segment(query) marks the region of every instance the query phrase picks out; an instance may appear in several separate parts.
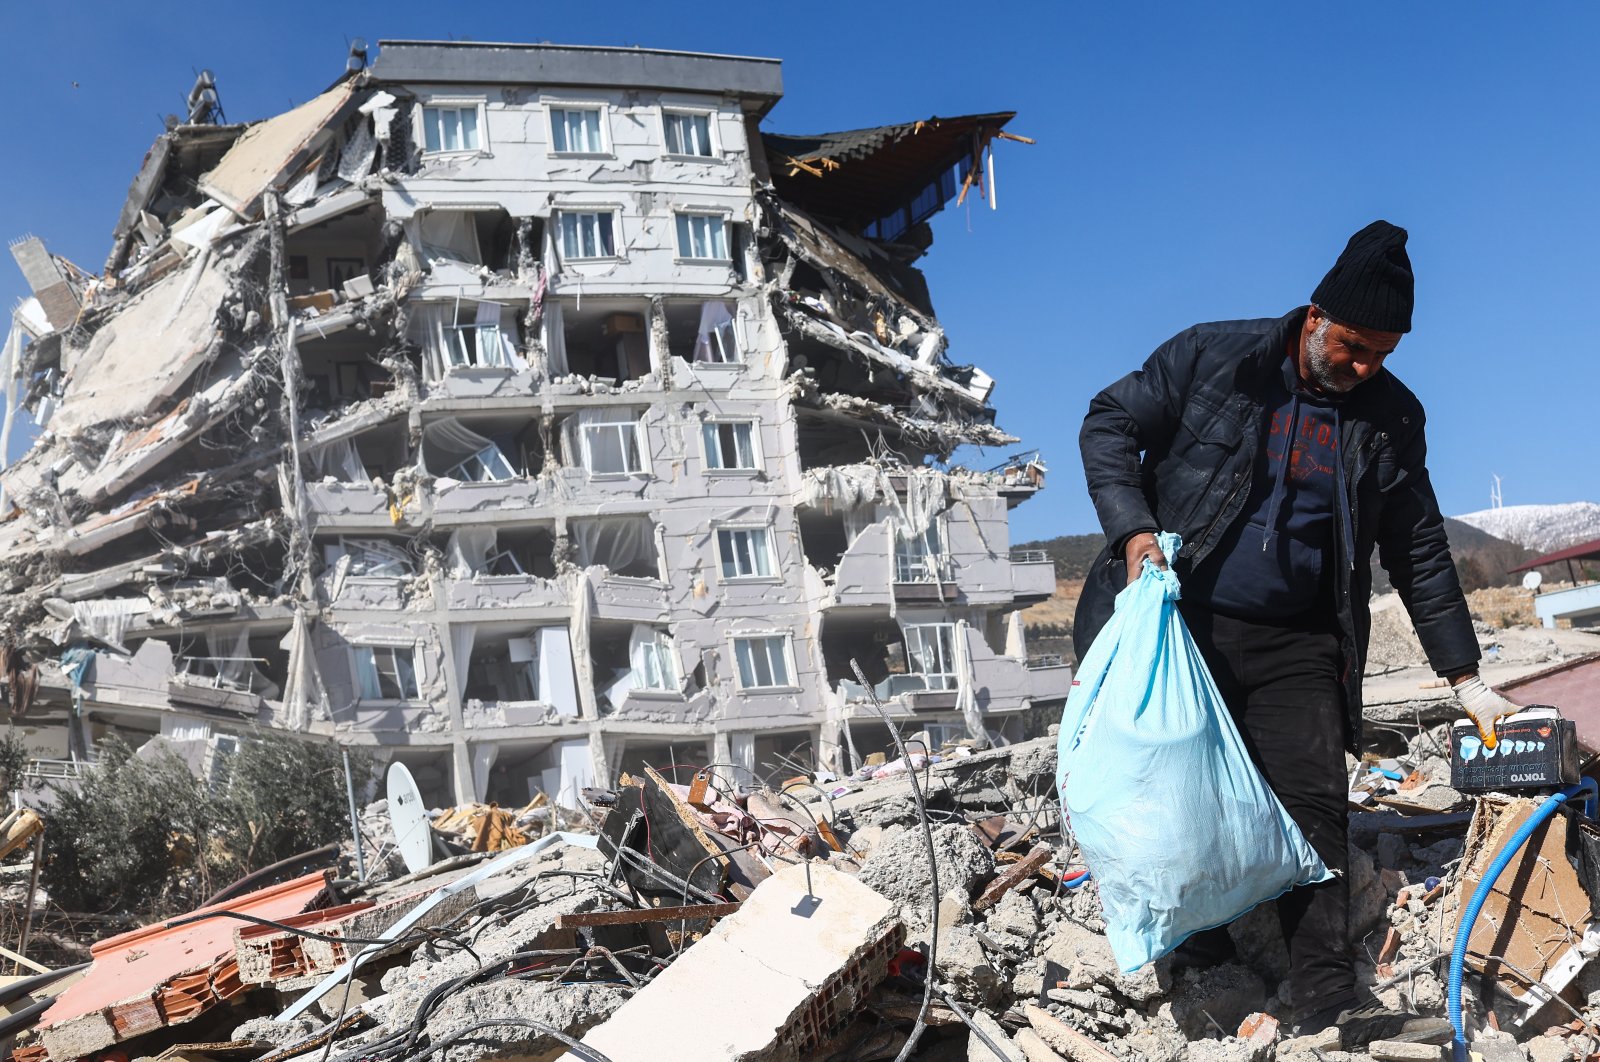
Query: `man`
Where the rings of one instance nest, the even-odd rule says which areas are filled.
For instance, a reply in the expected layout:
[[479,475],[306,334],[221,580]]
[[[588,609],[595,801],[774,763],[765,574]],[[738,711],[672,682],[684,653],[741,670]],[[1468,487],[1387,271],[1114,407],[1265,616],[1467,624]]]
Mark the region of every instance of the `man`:
[[[1407,607],[1429,660],[1482,730],[1513,708],[1477,678],[1478,646],[1426,468],[1423,407],[1384,364],[1411,326],[1413,279],[1404,230],[1380,220],[1356,233],[1306,305],[1280,318],[1198,324],[1161,345],[1142,367],[1095,396],[1079,436],[1087,482],[1108,542],[1080,598],[1073,636],[1080,659],[1112,612],[1116,591],[1139,576],[1143,563],[1174,564],[1183,580],[1182,612],[1256,764],[1325,864],[1339,875],[1327,884],[1297,888],[1277,901],[1290,961],[1290,996],[1297,1035],[1339,1026],[1346,1047],[1394,1032],[1403,1017],[1358,1002],[1347,939],[1349,910],[1345,749],[1356,750],[1361,728],[1361,678],[1369,628],[1370,562],[1373,547]],[[1224,929],[1196,935],[1179,953],[1187,961],[1221,961],[1233,948]],[[1177,557],[1165,558],[1156,544],[1156,530],[1176,531],[1183,541]]]

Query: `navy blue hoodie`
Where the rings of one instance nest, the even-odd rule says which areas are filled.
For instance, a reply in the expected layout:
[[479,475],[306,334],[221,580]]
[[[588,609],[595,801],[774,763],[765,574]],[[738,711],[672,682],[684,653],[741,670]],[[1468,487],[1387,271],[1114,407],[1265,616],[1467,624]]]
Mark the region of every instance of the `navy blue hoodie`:
[[1258,449],[1248,499],[1237,519],[1202,563],[1183,580],[1183,596],[1220,613],[1241,618],[1274,620],[1300,616],[1331,599],[1336,515],[1349,519],[1342,463],[1338,458],[1339,428],[1338,398],[1310,391],[1300,383],[1294,357],[1284,359],[1281,390],[1266,402],[1263,429],[1264,444]]

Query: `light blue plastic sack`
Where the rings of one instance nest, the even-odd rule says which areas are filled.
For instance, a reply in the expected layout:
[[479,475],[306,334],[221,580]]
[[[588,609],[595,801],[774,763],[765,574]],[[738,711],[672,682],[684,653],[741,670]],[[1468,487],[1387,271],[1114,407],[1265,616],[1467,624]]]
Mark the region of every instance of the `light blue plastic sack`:
[[[1123,973],[1131,973],[1173,949],[1193,933],[1229,922],[1256,905],[1298,885],[1326,881],[1332,876],[1256,769],[1176,606],[1181,594],[1177,575],[1147,564],[1140,578],[1117,596],[1115,613],[1083,659],[1065,708],[1058,740],[1057,786],[1076,841],[1098,887],[1111,948]],[[1164,532],[1157,539],[1167,557],[1177,556],[1180,538]]]

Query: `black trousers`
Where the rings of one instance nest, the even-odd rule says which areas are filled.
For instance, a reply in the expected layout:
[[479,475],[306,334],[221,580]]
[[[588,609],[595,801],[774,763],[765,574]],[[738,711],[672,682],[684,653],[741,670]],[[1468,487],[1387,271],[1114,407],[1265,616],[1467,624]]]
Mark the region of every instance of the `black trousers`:
[[[1181,611],[1257,767],[1319,856],[1338,877],[1321,885],[1298,887],[1276,901],[1288,953],[1290,995],[1296,1021],[1355,997],[1353,964],[1347,941],[1349,912],[1347,791],[1344,751],[1345,711],[1340,675],[1343,662],[1331,617],[1269,624],[1236,619],[1185,603]],[[1198,954],[1229,946],[1224,927],[1192,938]]]

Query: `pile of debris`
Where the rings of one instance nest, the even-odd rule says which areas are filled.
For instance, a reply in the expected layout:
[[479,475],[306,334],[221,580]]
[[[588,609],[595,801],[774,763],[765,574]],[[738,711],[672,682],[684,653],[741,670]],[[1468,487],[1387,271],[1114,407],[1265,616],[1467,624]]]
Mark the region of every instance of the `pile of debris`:
[[[513,812],[482,805],[435,813],[434,831],[448,857],[408,874],[380,847],[364,882],[317,871],[220,899],[192,915],[101,941],[89,968],[54,986],[32,985],[31,1019],[9,1018],[8,1034],[33,1023],[11,1053],[16,1062],[112,1056],[233,1060],[486,1058],[867,1060],[895,1058],[912,1040],[915,1059],[1113,1060],[1409,1059],[1442,1057],[1442,1044],[1375,1044],[1368,1053],[1341,1053],[1334,1038],[1291,1038],[1286,1022],[1285,953],[1269,904],[1234,924],[1237,960],[1177,974],[1165,959],[1128,976],[1119,972],[1103,932],[1097,889],[1077,861],[1054,794],[1055,738],[981,751],[958,745],[876,766],[849,780],[801,776],[776,789],[741,785],[718,768],[653,770],[586,793],[596,830],[564,831],[543,801]],[[1352,765],[1350,887],[1359,979],[1387,1003],[1439,1021],[1446,1004],[1445,968],[1460,911],[1509,833],[1531,814],[1535,801],[1487,796],[1474,802],[1451,789],[1442,728],[1416,734],[1402,757]],[[1499,878],[1470,939],[1466,1012],[1475,1050],[1488,1059],[1587,1058],[1600,1049],[1600,974],[1584,964],[1600,942],[1589,930],[1588,882],[1566,853],[1600,837],[1556,815]],[[369,827],[386,818],[382,804],[366,809]]]

